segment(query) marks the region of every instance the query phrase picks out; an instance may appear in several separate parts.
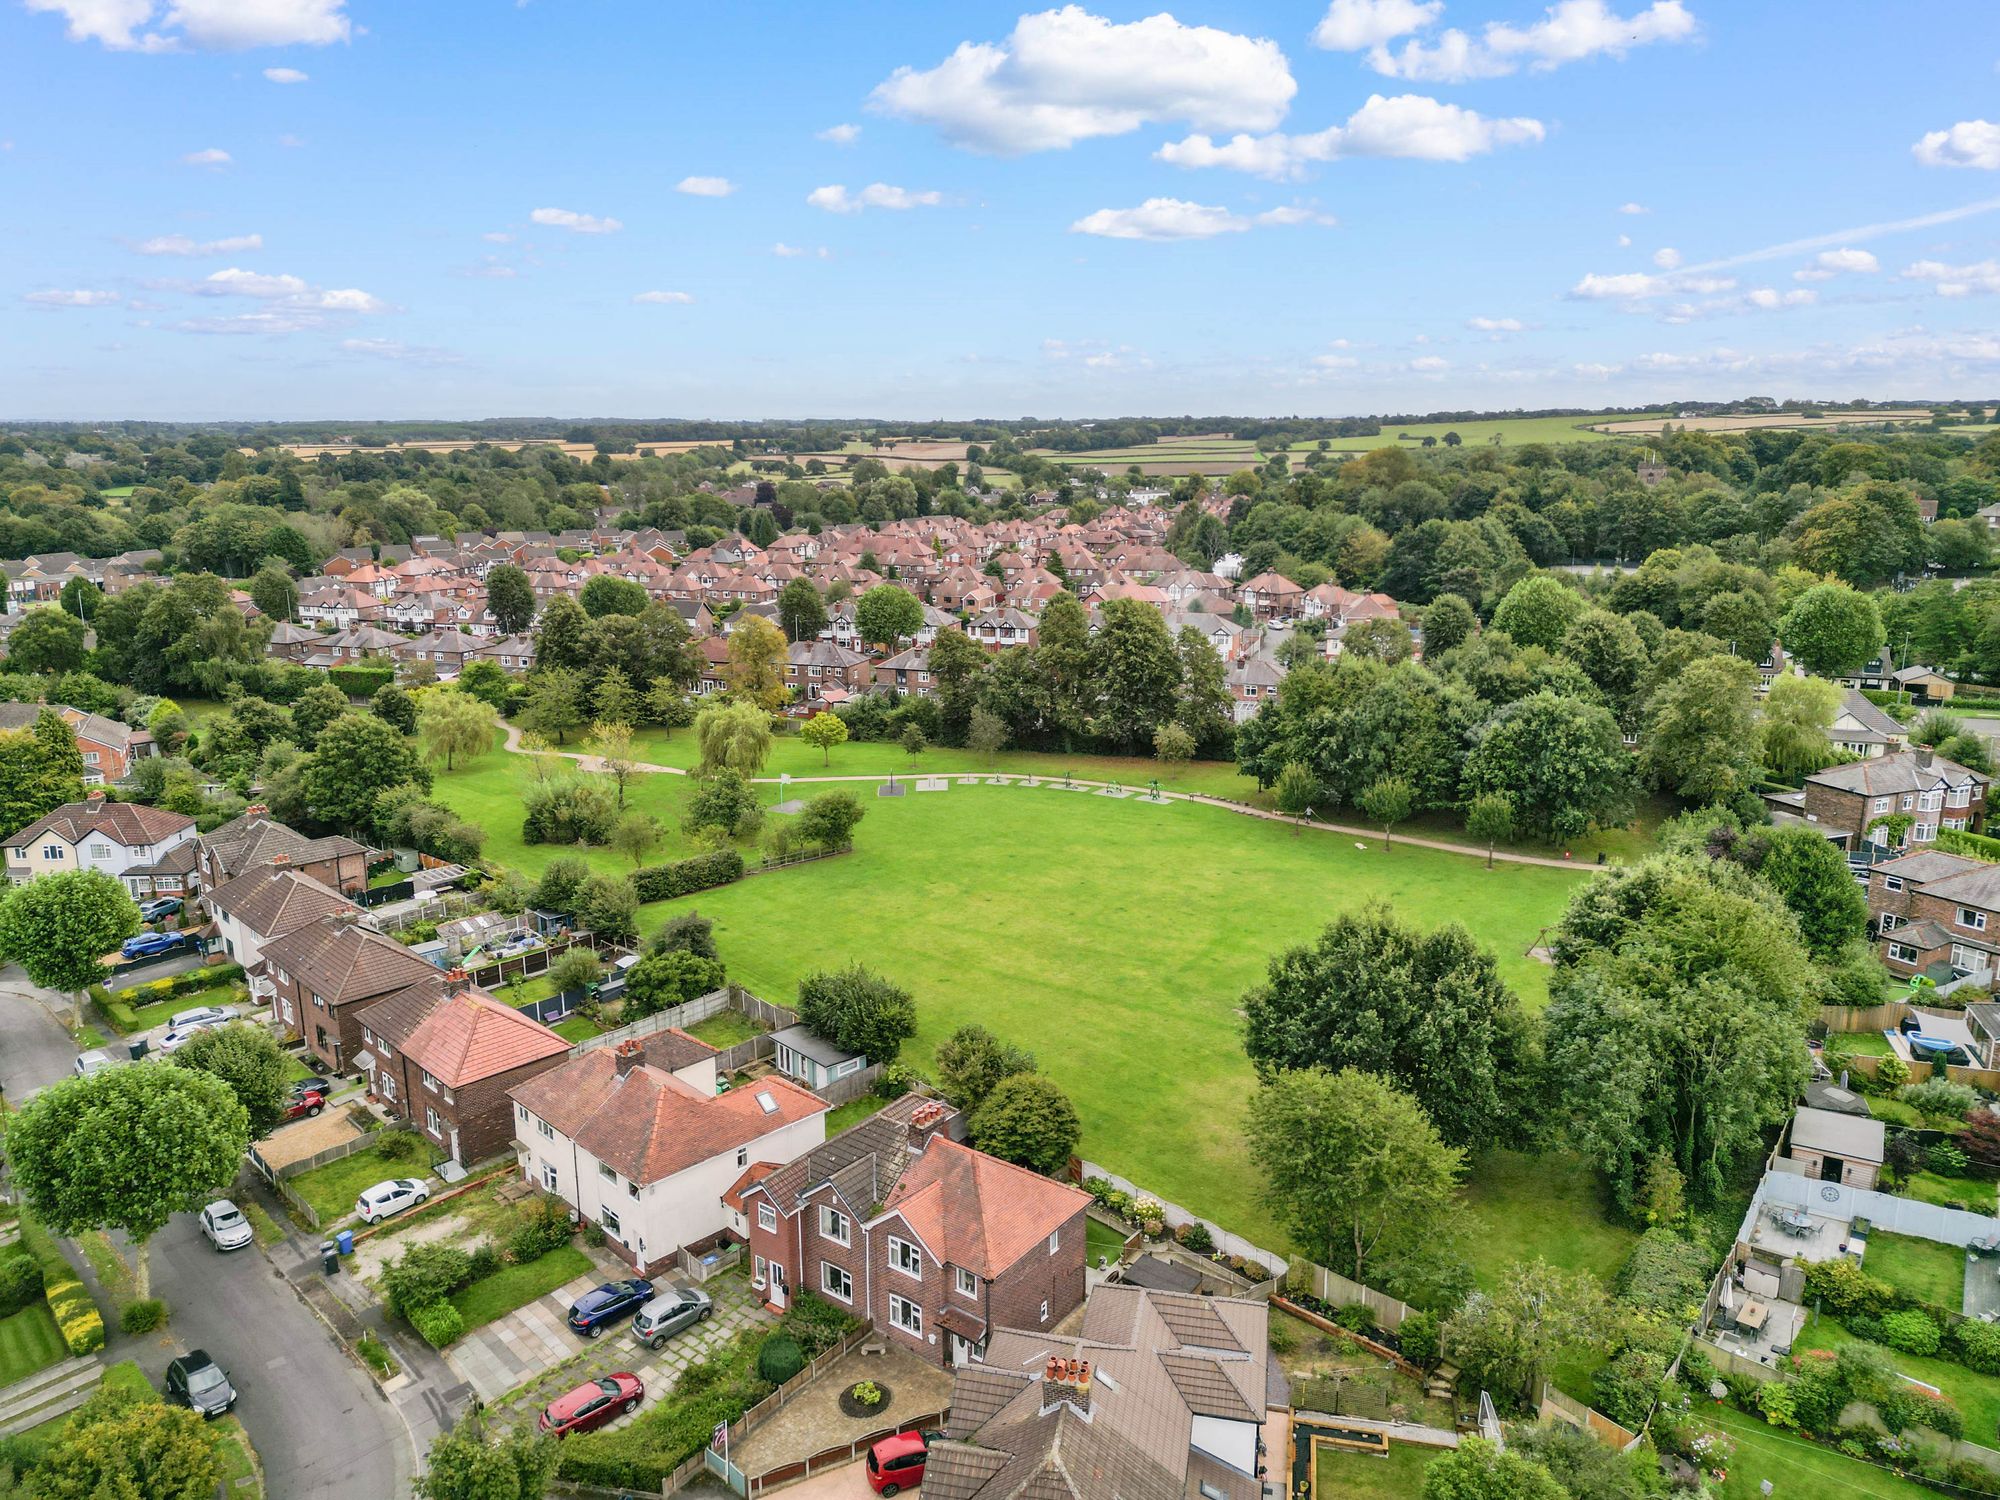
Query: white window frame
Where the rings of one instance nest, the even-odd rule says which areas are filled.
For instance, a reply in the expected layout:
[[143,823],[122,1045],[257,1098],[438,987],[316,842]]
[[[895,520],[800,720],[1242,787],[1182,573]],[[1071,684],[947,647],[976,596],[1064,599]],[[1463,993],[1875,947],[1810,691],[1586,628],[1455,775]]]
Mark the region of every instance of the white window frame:
[[901,1331],[921,1339],[924,1333],[922,1309],[913,1301],[898,1294],[891,1293],[888,1298],[888,1314],[890,1323]]
[[852,1230],[851,1221],[845,1213],[829,1205],[820,1205],[819,1210],[819,1230],[821,1238],[846,1247],[852,1244]]
[[913,1279],[922,1279],[922,1251],[913,1243],[892,1235],[888,1239],[888,1253],[890,1268]]
[[757,1227],[762,1231],[775,1233],[777,1226],[777,1216],[774,1204],[767,1201],[760,1201],[757,1206]]
[[600,1206],[600,1225],[606,1234],[623,1242],[622,1223],[616,1211],[607,1206]]
[[[843,1303],[852,1304],[853,1298],[852,1274],[845,1268],[830,1260],[823,1260],[822,1264],[821,1287],[823,1294]],[[837,1288],[844,1287],[844,1291]]]
[[1920,951],[1906,944],[1892,942],[1887,945],[1886,956],[1893,961],[1910,964],[1917,964],[1920,960]]
[[1956,924],[1974,931],[1985,931],[1987,924],[1987,914],[1976,909],[1962,906],[1957,909]]
[[1884,890],[1890,892],[1900,892],[1904,890],[1904,882],[1902,877],[1893,875],[1884,875]]
[[978,1292],[978,1278],[965,1267],[956,1267],[954,1275],[956,1292],[964,1297],[976,1299]]
[[1984,951],[1954,943],[1950,951],[1950,960],[1954,968],[1973,973],[1989,971],[1992,966],[1992,957]]
[[1897,914],[1891,913],[1886,913],[1881,917],[1880,926],[1880,931],[1885,934],[1905,925],[1908,925],[1908,919]]
[[544,1189],[553,1193],[558,1191],[558,1171],[555,1165],[551,1163],[543,1163],[541,1172]]
[[1060,1230],[1049,1234],[1047,1241],[1047,1254],[1052,1255],[1059,1253],[1061,1237]]

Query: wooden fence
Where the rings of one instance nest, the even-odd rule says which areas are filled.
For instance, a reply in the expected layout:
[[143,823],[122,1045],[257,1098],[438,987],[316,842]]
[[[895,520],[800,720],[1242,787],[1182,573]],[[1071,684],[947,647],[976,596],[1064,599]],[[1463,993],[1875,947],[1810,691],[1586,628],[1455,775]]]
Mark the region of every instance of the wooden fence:
[[390,1124],[377,1127],[351,1139],[275,1169],[268,1164],[253,1144],[248,1148],[246,1156],[250,1164],[278,1195],[292,1213],[313,1229],[320,1228],[320,1219],[316,1210],[301,1196],[289,1187],[288,1179],[368,1149],[389,1133],[409,1129],[405,1124]]
[[1585,1404],[1567,1395],[1545,1381],[1542,1387],[1539,1416],[1543,1420],[1560,1420],[1589,1432],[1620,1452],[1628,1451],[1640,1441],[1640,1436]]
[[883,1072],[883,1064],[872,1063],[855,1073],[817,1086],[805,1085],[831,1106],[837,1107],[873,1092],[876,1084]]
[[1324,1302],[1337,1307],[1361,1302],[1368,1307],[1375,1326],[1390,1332],[1396,1331],[1411,1311],[1408,1304],[1301,1257],[1295,1257],[1291,1262],[1293,1272],[1303,1268],[1307,1273],[1310,1292]]
[[[773,1031],[797,1023],[796,1013],[784,1007],[766,1002],[733,984],[680,1005],[648,1016],[612,1031],[577,1044],[577,1051],[586,1051],[656,1034],[665,1030],[686,1028],[730,1009],[737,1010],[754,1023]],[[719,1057],[717,1066],[724,1066]]]
[[[1948,1065],[1944,1074],[1950,1081],[1990,1092],[2000,1092],[2000,1070]],[[1884,1058],[1878,1055],[1857,1054],[1850,1057],[1846,1065],[1850,1073],[1862,1074],[1873,1080]],[[1918,1080],[1932,1076],[1930,1063],[1912,1065],[1912,1079]]]
[[1817,1016],[1830,1033],[1845,1032],[1879,1032],[1897,1027],[1913,1008],[1907,1001],[1893,1001],[1869,1007],[1822,1005]]
[[1073,1161],[1072,1174],[1079,1183],[1095,1176],[1103,1178],[1115,1187],[1136,1197],[1150,1197],[1161,1203],[1166,1223],[1171,1226],[1194,1222],[1202,1224],[1209,1232],[1215,1248],[1230,1255],[1259,1262],[1274,1270],[1290,1263],[1287,1255],[1260,1246],[1133,1183],[1099,1164],[1085,1160]]

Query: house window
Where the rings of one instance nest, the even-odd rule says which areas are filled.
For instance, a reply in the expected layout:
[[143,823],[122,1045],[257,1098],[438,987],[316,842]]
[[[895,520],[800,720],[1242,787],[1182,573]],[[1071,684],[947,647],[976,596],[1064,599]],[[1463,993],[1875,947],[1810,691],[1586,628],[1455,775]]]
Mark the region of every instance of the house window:
[[601,1177],[615,1184],[618,1180],[618,1174],[606,1164],[599,1163],[598,1168]]
[[1219,1487],[1205,1480],[1200,1482],[1199,1487],[1200,1493],[1204,1500],[1227,1500],[1224,1491]]
[[426,1106],[425,1119],[426,1131],[435,1138],[442,1139],[443,1129],[443,1121],[434,1108]]
[[1964,808],[1969,806],[1970,796],[1970,789],[1965,787],[1951,789],[1946,805],[1953,808]]
[[91,857],[98,860],[109,859],[112,852],[109,844],[93,843],[90,848]]
[[1979,932],[1985,930],[1987,923],[1986,912],[1960,907],[1957,912],[1957,924]]
[[852,1278],[847,1270],[831,1262],[822,1262],[822,1290],[829,1296],[843,1302],[852,1303],[853,1291]]
[[55,844],[43,846],[42,857],[46,860],[58,860],[62,858],[64,851],[63,845]]
[[1880,930],[1885,933],[1892,931],[1906,924],[1908,919],[1893,913],[1886,913],[1881,917]]
[[889,1317],[892,1325],[913,1336],[921,1337],[923,1332],[922,1314],[916,1303],[892,1293],[889,1298]]
[[1915,805],[1915,795],[1907,793],[1902,795],[1900,805],[1902,810],[1912,810]]
[[1891,798],[1876,798],[1871,805],[1871,812],[1879,814],[1889,812],[1891,804]]
[[1048,1319],[1049,1315],[1049,1302],[1045,1299],[1040,1303],[1039,1314],[1040,1321],[1045,1323]]
[[977,1278],[967,1269],[960,1267],[955,1270],[956,1289],[961,1295],[972,1298],[977,1296]]
[[736,1151],[735,1164],[740,1170],[748,1165],[748,1147],[741,1147]]
[[820,1210],[820,1230],[822,1237],[845,1246],[851,1243],[849,1220],[845,1215],[833,1208],[823,1206]]
[[915,1245],[892,1236],[888,1240],[889,1260],[892,1268],[912,1277],[921,1277],[921,1253]]
[[1920,797],[1919,802],[1920,809],[1926,811],[1936,811],[1942,804],[1942,792],[1935,790],[1924,792]]
[[552,1127],[547,1121],[537,1119],[536,1123],[540,1132],[545,1138],[551,1139],[555,1139],[555,1133]]
[[1905,889],[1903,877],[1891,875],[1884,875],[1884,890],[1890,892],[1900,892]]
[[1933,842],[1936,836],[1937,826],[1935,822],[1919,822],[1914,825],[1912,832],[1912,839],[1917,842]]
[[529,1117],[525,1107],[517,1104],[516,1108],[517,1122],[524,1124],[527,1122]]
[[1047,1242],[1047,1252],[1052,1255],[1057,1253],[1060,1247],[1060,1230],[1049,1236]]
[[1891,961],[1915,965],[1919,960],[1919,952],[1914,946],[1893,942],[1887,945],[1887,956]]
[[545,1163],[542,1167],[542,1180],[544,1189],[550,1192],[556,1192],[558,1184],[558,1176],[556,1167],[552,1164]]
[[767,1232],[776,1232],[776,1214],[774,1205],[768,1202],[759,1202],[757,1209],[757,1223],[760,1230]]
[[608,1208],[601,1208],[600,1213],[600,1223],[607,1235],[622,1240],[622,1227],[618,1215]]
[[1967,973],[1980,972],[1990,969],[1992,965],[1991,956],[1982,951],[1955,944],[1951,948],[1951,964],[1956,969]]

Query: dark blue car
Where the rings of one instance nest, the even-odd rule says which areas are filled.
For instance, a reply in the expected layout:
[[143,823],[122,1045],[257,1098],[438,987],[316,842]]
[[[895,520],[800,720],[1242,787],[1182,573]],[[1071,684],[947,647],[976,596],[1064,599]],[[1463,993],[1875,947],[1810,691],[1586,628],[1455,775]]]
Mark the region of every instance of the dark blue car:
[[147,932],[125,940],[121,950],[124,957],[130,959],[178,950],[186,946],[187,938],[178,932]]
[[591,1339],[599,1338],[612,1323],[635,1314],[654,1294],[654,1286],[649,1280],[635,1278],[603,1284],[584,1294],[569,1310],[567,1321],[571,1329]]

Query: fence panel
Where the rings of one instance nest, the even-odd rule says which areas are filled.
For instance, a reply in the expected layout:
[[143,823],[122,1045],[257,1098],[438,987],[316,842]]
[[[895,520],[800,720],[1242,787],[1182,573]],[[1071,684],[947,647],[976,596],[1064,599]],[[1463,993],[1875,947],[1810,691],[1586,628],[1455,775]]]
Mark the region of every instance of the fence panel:
[[836,1107],[871,1093],[883,1071],[881,1063],[875,1063],[847,1077],[832,1080],[820,1086],[810,1086],[813,1092],[830,1104]]
[[1819,1008],[1819,1018],[1830,1032],[1875,1032],[1895,1028],[1911,1012],[1912,1006],[1906,1001],[1893,1001],[1870,1007],[1823,1005]]
[[641,1019],[627,1025],[576,1044],[579,1052],[615,1045],[621,1041],[646,1037],[666,1030],[686,1027],[710,1018],[731,1007],[731,990],[723,989]]
[[1174,1226],[1191,1222],[1202,1223],[1208,1230],[1215,1247],[1231,1255],[1258,1261],[1274,1269],[1286,1266],[1290,1262],[1287,1255],[1260,1246],[1135,1184],[1100,1164],[1085,1160],[1079,1163],[1082,1178],[1099,1177],[1106,1179],[1119,1189],[1135,1196],[1151,1197],[1161,1203],[1167,1224]]
[[1293,1268],[1308,1268],[1313,1294],[1323,1301],[1337,1307],[1359,1302],[1367,1305],[1377,1327],[1392,1331],[1397,1330],[1411,1310],[1406,1303],[1301,1257],[1295,1257],[1291,1263]]
[[1591,1433],[1613,1448],[1622,1452],[1636,1442],[1640,1436],[1548,1383],[1543,1382],[1539,1414],[1542,1420],[1561,1420]]

